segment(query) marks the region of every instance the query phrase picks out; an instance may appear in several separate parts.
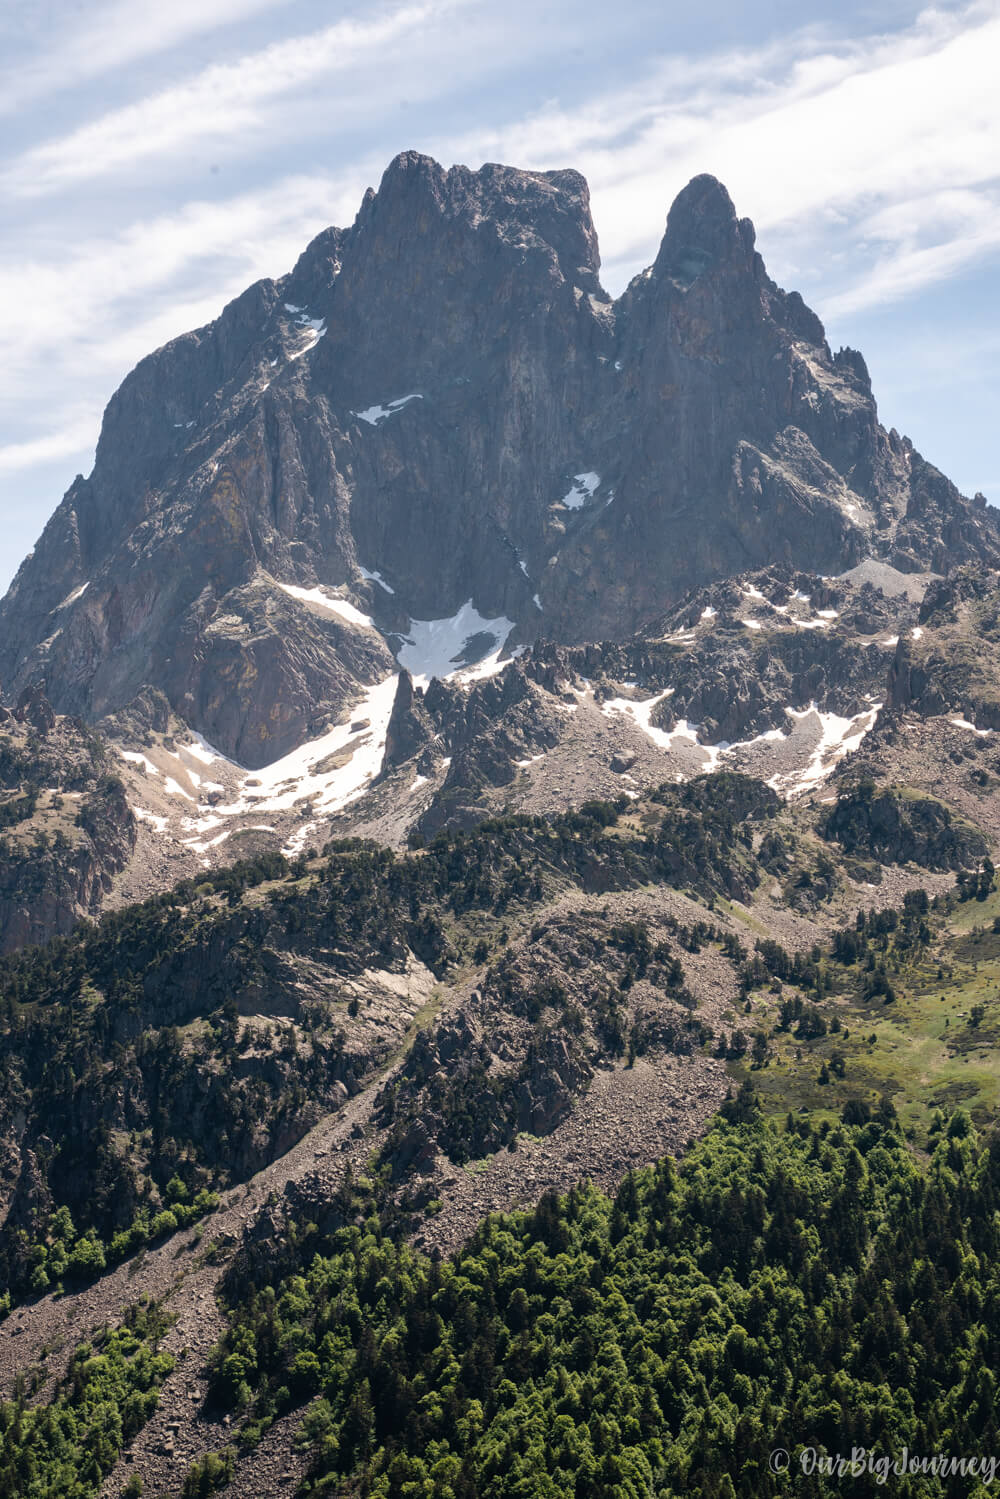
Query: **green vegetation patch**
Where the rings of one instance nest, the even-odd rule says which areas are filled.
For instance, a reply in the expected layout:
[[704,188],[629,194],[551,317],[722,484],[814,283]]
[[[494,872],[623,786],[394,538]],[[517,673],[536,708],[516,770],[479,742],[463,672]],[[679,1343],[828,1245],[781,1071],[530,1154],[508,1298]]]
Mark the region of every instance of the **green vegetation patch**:
[[91,1499],[123,1450],[149,1419],[156,1407],[159,1389],[173,1367],[173,1359],[156,1348],[170,1321],[153,1302],[128,1309],[122,1326],[76,1348],[66,1377],[49,1403],[28,1405],[22,1388],[14,1400],[0,1404],[0,1499]]
[[[250,1441],[279,1413],[307,1406],[301,1437],[312,1462],[304,1492],[315,1497],[356,1491],[391,1499],[535,1499],[623,1499],[758,1496],[800,1493],[801,1475],[774,1475],[767,1460],[776,1448],[849,1454],[856,1444],[877,1452],[994,1452],[998,1440],[995,1374],[1000,1347],[1000,1148],[980,1142],[966,1114],[951,1118],[925,1171],[912,1158],[889,1106],[873,1117],[856,1105],[848,1122],[764,1121],[747,1087],[679,1167],[669,1160],[627,1177],[613,1201],[586,1185],[560,1197],[550,1193],[529,1213],[487,1219],[460,1254],[440,1264],[391,1241],[374,1215],[323,1240],[307,1232],[276,1285],[236,1291],[229,1331],[214,1357],[213,1398],[244,1416]],[[816,1475],[810,1495],[841,1495],[842,1482]]]

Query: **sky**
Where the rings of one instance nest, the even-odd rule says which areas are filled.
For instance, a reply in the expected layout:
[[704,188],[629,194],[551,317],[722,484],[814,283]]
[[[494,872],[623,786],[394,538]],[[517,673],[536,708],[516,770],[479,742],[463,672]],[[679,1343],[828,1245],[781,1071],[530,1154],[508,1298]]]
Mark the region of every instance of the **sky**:
[[400,149],[421,149],[446,164],[500,161],[532,169],[575,167],[588,177],[607,290],[616,293],[654,258],[671,199],[695,173],[710,171],[726,183],[741,215],[751,217],[771,276],[801,293],[824,320],[831,345],[860,347],[869,365],[882,421],[902,431],[964,490],[999,503],[1000,281],[1000,0],[921,9],[905,0],[706,0],[683,6],[643,0],[405,0],[340,4],[293,0],[6,0],[0,11],[0,578],[3,590],[76,473],[90,471],[103,408],[115,387],[145,352],[212,317],[252,280],[283,274],[320,228],[352,222],[363,193]]

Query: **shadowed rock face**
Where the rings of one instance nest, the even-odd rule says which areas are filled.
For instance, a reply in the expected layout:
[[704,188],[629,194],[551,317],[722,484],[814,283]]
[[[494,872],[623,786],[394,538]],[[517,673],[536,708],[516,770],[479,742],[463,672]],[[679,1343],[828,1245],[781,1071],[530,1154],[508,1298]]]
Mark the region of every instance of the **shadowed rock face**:
[[252,286],[211,325],[174,341],[139,364],[108,405],[92,476],[75,480],[0,608],[0,682],[9,701],[41,681],[57,710],[96,718],[123,708],[148,684],[223,751],[252,767],[270,762],[307,738],[394,664],[380,631],[280,590],[278,583],[336,590],[387,632],[454,614],[470,597],[483,616],[516,621],[515,641],[625,639],[698,584],[772,562],[834,574],[873,554],[909,571],[966,559],[1000,560],[997,526],[902,440],[880,428],[863,358],[850,349],[832,356],[817,317],[767,278],[748,219],[739,220],[724,188],[711,177],[695,178],[673,204],[656,262],[613,303],[599,286],[599,254],[584,180],[572,171],[534,174],[500,166],[445,169],[413,152],[394,160],[349,229],[321,233],[288,276]]

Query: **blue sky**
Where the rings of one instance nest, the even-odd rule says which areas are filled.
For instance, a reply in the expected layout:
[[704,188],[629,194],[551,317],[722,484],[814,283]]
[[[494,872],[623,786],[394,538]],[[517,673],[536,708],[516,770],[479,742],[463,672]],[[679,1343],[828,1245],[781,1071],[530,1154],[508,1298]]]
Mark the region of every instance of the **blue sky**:
[[1000,502],[1000,463],[995,440],[1000,374],[1000,109],[1000,0],[922,9],[901,0],[667,4],[662,0],[503,0],[389,0],[359,5],[297,0],[8,0],[0,10],[0,508],[0,589],[6,584],[75,473],[90,471],[103,404],[142,354],[211,316],[256,277],[282,274],[320,227],[351,222],[362,194],[398,150],[416,147],[447,163],[498,160],[533,168],[577,167],[589,178],[607,288],[615,293],[654,256],[670,200],[696,171],[714,171],[757,227],[759,245],[775,280],[799,290],[824,319],[832,346],[850,342],[867,356],[883,421],[902,430],[964,489]]

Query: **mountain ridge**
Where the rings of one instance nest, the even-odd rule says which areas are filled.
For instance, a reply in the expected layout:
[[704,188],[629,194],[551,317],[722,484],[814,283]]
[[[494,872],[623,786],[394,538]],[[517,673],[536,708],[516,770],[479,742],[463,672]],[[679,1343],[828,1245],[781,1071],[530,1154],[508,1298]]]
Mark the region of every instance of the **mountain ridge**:
[[[1000,1034],[1000,549],[997,522],[879,423],[863,356],[829,349],[815,314],[773,283],[721,183],[696,177],[672,206],[660,254],[615,302],[603,295],[585,182],[577,174],[453,169],[404,153],[348,229],[324,231],[284,279],[250,288],[217,321],[144,360],[111,401],[93,476],[73,486],[0,610],[0,803],[0,1393],[0,1494],[34,1485],[95,1497],[383,1493],[533,1492],[754,1494],[788,1487],[766,1455],[779,1406],[783,1441],[878,1447],[889,1429],[926,1452],[961,1405],[970,1443],[996,1424],[990,1383],[970,1402],[968,1349],[995,1335]],[[739,1416],[727,1473],[712,1443]],[[943,1275],[961,1316],[941,1323]],[[790,1332],[771,1313],[798,1307]]]
[[832,355],[817,316],[767,277],[752,231],[715,178],[696,177],[673,203],[657,259],[614,302],[599,287],[599,253],[584,179],[574,172],[526,173],[502,166],[446,169],[412,151],[395,159],[349,229],[323,231],[284,279],[255,283],[208,326],[175,340],[140,363],[108,404],[92,476],[76,479],[0,605],[0,678],[6,698],[41,683],[57,709],[95,720],[122,710],[147,687],[162,691],[179,717],[238,762],[257,769],[300,745],[391,671],[414,622],[450,619],[468,603],[486,624],[473,651],[547,638],[564,643],[628,637],[700,583],[779,560],[822,574],[880,555],[902,569],[943,571],[946,560],[1000,561],[997,520],[962,496],[903,439],[880,428],[863,357],[848,349]]

